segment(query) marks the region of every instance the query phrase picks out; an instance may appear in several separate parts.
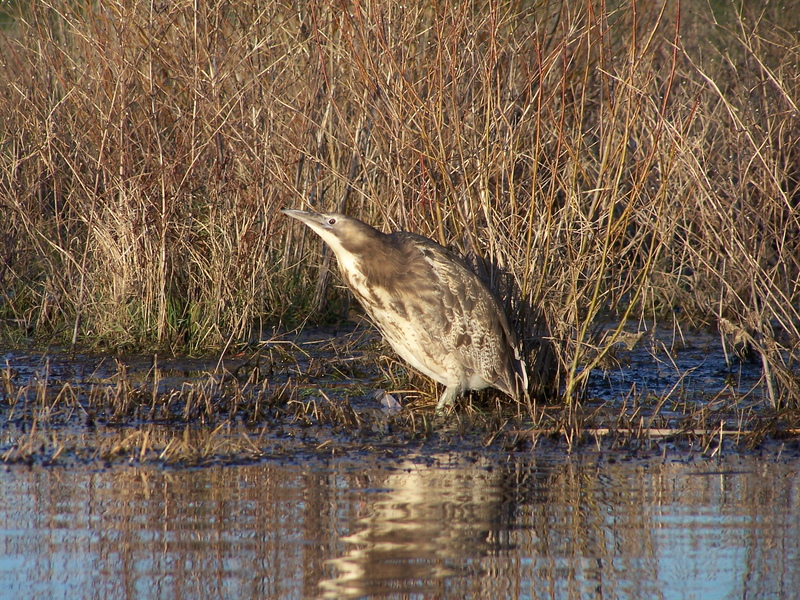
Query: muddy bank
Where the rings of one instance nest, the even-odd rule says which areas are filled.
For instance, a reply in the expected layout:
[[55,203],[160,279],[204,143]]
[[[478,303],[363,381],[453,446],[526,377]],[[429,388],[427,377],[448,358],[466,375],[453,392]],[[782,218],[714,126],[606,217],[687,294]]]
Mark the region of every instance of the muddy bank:
[[759,363],[724,353],[718,337],[700,332],[689,333],[658,327],[638,337],[636,344],[624,345],[591,376],[585,402],[571,406],[538,402],[532,416],[492,395],[475,395],[462,401],[458,411],[447,418],[433,416],[436,389],[392,358],[374,330],[350,324],[338,329],[318,329],[275,337],[243,353],[206,358],[138,356],[69,355],[56,349],[48,352],[9,352],[3,353],[0,456],[4,461],[49,464],[66,460],[112,462],[116,461],[190,464],[243,462],[301,452],[334,456],[356,451],[392,453],[395,448],[417,443],[437,451],[451,446],[491,447],[509,451],[527,451],[548,443],[573,448],[586,444],[605,449],[669,447],[677,444],[706,454],[729,448],[755,448],[765,440],[792,439],[799,427],[796,413],[773,411],[766,401]]

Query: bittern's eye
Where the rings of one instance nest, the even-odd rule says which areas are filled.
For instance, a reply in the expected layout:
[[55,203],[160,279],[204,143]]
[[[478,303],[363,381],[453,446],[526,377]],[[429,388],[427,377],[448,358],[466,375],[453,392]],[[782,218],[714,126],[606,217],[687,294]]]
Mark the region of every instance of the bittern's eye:
[[328,221],[329,225],[334,225],[336,223],[336,219],[334,218],[330,218]]

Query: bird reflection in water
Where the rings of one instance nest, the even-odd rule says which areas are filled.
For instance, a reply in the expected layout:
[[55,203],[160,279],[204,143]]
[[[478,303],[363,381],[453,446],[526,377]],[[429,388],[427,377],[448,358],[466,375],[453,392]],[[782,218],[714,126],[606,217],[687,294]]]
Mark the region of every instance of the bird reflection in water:
[[393,594],[411,595],[433,593],[461,577],[476,576],[470,570],[479,568],[479,558],[497,551],[508,544],[503,542],[511,528],[508,522],[513,511],[505,505],[501,487],[502,475],[496,470],[482,469],[475,466],[451,468],[431,467],[407,461],[398,465],[395,471],[379,483],[381,490],[363,491],[377,499],[367,507],[368,514],[357,522],[362,528],[357,532],[342,538],[350,547],[341,557],[328,561],[336,570],[335,577],[320,583],[323,598],[344,598],[377,597]]

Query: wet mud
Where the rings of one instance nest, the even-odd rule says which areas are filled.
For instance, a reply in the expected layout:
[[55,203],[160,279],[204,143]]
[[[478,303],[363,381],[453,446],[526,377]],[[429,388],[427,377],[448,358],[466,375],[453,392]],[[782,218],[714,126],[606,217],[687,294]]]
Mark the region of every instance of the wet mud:
[[56,349],[46,352],[7,351],[1,355],[0,460],[46,464],[67,460],[112,462],[118,460],[183,464],[237,463],[303,453],[337,456],[353,452],[391,452],[412,443],[438,451],[474,445],[508,451],[529,451],[542,444],[567,444],[570,451],[582,444],[608,448],[683,445],[709,452],[727,445],[755,447],[766,439],[790,438],[797,427],[792,413],[772,411],[765,398],[759,362],[724,352],[718,337],[701,332],[689,333],[657,327],[636,338],[636,344],[623,345],[590,377],[585,401],[574,407],[538,402],[536,416],[523,415],[493,394],[474,395],[462,401],[457,412],[444,419],[433,414],[436,388],[392,359],[377,334],[369,327],[354,326],[337,329],[316,329],[293,335],[276,336],[246,352],[206,358],[146,356],[69,355]]

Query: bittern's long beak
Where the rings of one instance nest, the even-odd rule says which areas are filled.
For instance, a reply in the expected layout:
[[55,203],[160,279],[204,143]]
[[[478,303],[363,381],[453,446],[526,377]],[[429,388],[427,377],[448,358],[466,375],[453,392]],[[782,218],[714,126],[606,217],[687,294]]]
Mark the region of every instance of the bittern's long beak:
[[307,211],[288,209],[282,209],[283,213],[298,220],[311,228],[316,233],[322,237],[325,242],[333,243],[333,238],[337,237],[333,230],[332,225],[336,222],[336,218],[331,219],[331,215]]
[[314,212],[290,209],[282,209],[281,212],[310,226],[313,223],[318,225],[322,224],[322,215]]

